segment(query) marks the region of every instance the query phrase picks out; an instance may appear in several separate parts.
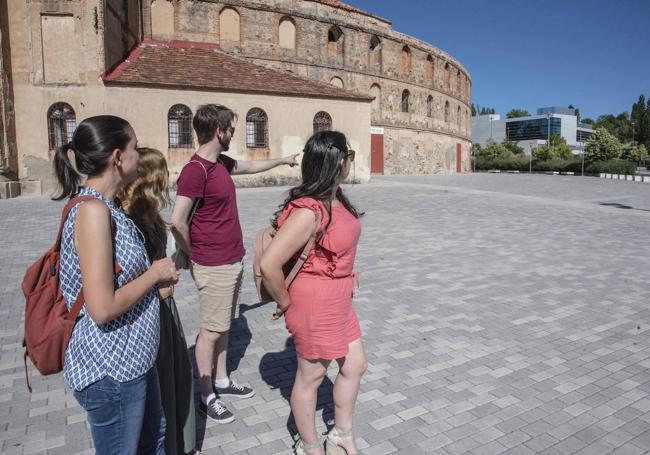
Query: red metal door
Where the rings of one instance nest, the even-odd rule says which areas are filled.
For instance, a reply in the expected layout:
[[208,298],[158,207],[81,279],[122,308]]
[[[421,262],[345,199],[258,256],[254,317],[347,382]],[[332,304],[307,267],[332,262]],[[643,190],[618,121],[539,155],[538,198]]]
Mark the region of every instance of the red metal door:
[[371,173],[384,173],[384,138],[383,134],[371,134]]
[[460,143],[457,143],[456,148],[456,172],[461,174],[462,170],[462,148]]

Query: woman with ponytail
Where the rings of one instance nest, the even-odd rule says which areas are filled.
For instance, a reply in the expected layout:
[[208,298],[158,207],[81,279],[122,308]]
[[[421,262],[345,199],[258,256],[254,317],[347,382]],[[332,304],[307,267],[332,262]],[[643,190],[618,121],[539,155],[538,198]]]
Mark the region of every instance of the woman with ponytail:
[[[137,177],[139,156],[136,149],[137,139],[129,123],[119,117],[104,115],[88,118],[79,124],[70,143],[56,151],[54,159],[55,172],[61,187],[57,200],[69,197],[88,196],[92,198],[73,206],[64,225],[61,246],[60,289],[70,310],[83,286],[84,303],[65,354],[63,377],[81,406],[86,410],[95,448],[97,454],[165,453],[164,444],[165,421],[161,405],[158,376],[154,365],[159,344],[159,301],[157,288],[175,283],[179,278],[172,261],[167,258],[149,262],[142,234],[121,208],[116,198],[119,191]],[[75,167],[71,164],[70,155],[74,155]],[[115,262],[121,270],[116,274]]]
[[[361,338],[360,325],[352,305],[354,282],[353,268],[357,245],[361,230],[358,212],[348,200],[340,186],[348,175],[355,155],[354,151],[349,149],[344,134],[333,131],[324,131],[313,134],[305,146],[301,167],[303,184],[289,190],[289,196],[276,214],[273,225],[279,230],[261,259],[261,269],[265,286],[277,303],[274,319],[285,316],[286,327],[293,336],[296,348],[298,365],[290,402],[300,438],[295,448],[296,454],[323,455],[323,450],[315,429],[315,414],[317,391],[333,359],[339,364],[339,372],[334,383],[335,425],[326,438],[326,453],[337,455],[358,455],[352,432],[352,420],[361,377],[367,368],[367,361]],[[285,285],[283,266],[303,248],[316,229],[316,244],[288,290]]]

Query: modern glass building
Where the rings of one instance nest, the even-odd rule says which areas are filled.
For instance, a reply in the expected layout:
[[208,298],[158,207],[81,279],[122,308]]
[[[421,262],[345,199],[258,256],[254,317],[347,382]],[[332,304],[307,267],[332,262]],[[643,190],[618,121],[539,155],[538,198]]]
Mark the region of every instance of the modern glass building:
[[[550,117],[546,118],[533,118],[529,119],[525,118],[506,120],[506,138],[511,141],[533,140],[536,139],[545,140],[553,135],[561,135],[561,118],[557,117]],[[549,133],[550,126],[550,135]]]
[[491,140],[499,143],[504,140],[515,141],[528,153],[533,149],[542,145],[553,135],[561,136],[575,153],[581,153],[585,143],[592,134],[591,126],[579,122],[576,109],[554,107],[538,108],[537,115],[507,119],[503,119],[497,114],[477,116],[472,118],[472,142],[483,146]]

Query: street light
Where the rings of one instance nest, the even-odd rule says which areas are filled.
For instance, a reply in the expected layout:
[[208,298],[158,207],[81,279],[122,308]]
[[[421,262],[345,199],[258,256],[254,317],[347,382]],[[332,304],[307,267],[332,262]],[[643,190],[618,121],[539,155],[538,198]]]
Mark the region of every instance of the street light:
[[581,149],[581,176],[584,177],[584,140],[578,142],[581,144],[580,151]]

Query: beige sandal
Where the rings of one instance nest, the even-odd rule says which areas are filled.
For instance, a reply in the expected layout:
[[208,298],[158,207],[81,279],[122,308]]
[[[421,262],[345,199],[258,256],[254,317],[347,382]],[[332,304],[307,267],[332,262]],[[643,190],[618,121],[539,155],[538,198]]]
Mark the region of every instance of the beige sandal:
[[296,444],[294,450],[296,455],[308,455],[306,451],[322,448],[321,442],[318,440],[313,443],[306,443],[300,438]]
[[349,453],[346,448],[340,445],[341,440],[346,439],[353,439],[352,429],[341,428],[336,426],[334,426],[327,436],[325,444],[325,451],[326,455],[360,455],[360,452],[353,453]]

